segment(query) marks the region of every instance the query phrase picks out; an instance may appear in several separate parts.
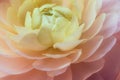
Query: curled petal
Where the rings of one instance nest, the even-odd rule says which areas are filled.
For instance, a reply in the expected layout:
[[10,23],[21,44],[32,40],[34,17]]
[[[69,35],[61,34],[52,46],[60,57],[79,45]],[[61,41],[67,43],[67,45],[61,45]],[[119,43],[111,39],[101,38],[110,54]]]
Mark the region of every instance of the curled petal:
[[[83,61],[89,57],[90,56],[94,54],[94,53],[100,46],[103,41],[103,37],[99,36],[97,37],[96,37],[90,40],[84,44],[80,46],[82,49],[82,50],[83,55],[82,53],[78,61]],[[91,46],[92,44],[92,48]]]
[[33,67],[39,70],[49,71],[58,70],[66,67],[70,65],[70,63],[71,63],[69,59],[65,58],[53,59],[48,59],[50,58],[46,59],[38,60],[33,63]]
[[75,41],[69,41],[61,43],[56,43],[54,46],[54,48],[57,48],[61,50],[62,51],[67,51],[72,49],[79,45],[81,43],[85,41],[86,40],[77,40]]
[[[85,27],[84,31],[88,30],[91,26],[93,23],[95,19],[97,14],[96,8],[97,4],[96,6],[96,0],[90,0],[87,2],[86,0],[86,6],[83,12],[83,22],[85,23]],[[88,11],[89,11],[89,12],[88,13]]]
[[99,34],[99,35],[103,35],[105,39],[106,38],[107,38],[113,35],[116,31],[118,27],[117,24],[118,26],[118,15],[115,13],[110,13],[112,14],[108,14],[105,21],[102,29]]
[[[1,56],[10,57],[20,57],[20,56],[13,52],[8,46],[4,40],[4,38],[3,40],[1,36],[0,38],[0,54]],[[1,34],[3,35],[2,32]]]
[[65,73],[64,73],[60,75],[55,77],[54,80],[72,80],[72,73],[71,68],[68,68]]
[[58,70],[50,71],[47,72],[48,76],[53,77],[57,76],[64,73],[65,71],[66,73],[67,68],[68,67]]
[[[78,50],[77,52],[72,54],[68,56],[67,57],[72,61],[70,62],[74,63],[79,60],[80,57],[82,53],[82,50]],[[84,54],[84,53],[83,52],[83,54]]]
[[104,60],[100,60],[98,61],[97,61],[89,63],[82,63],[74,64],[72,65],[73,79],[76,80],[86,80],[88,77],[102,69],[104,65]]
[[105,54],[109,52],[115,44],[116,42],[116,38],[112,37],[109,38],[105,40],[104,40],[102,44],[99,48],[96,52],[94,52],[96,53],[91,56],[86,60],[84,61],[89,62],[94,61],[100,59],[104,56],[105,56]]
[[97,35],[100,31],[102,29],[105,18],[106,15],[104,14],[100,14],[102,15],[98,16],[90,29],[83,33],[82,38],[86,39],[87,38],[92,38]]

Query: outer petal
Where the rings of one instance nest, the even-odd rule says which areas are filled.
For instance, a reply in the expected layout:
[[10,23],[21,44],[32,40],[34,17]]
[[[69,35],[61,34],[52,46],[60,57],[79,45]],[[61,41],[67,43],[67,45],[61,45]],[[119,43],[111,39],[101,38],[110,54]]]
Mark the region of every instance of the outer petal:
[[90,77],[86,80],[106,80],[104,79],[103,78],[99,73],[95,73],[97,74],[94,74]]
[[85,80],[86,79],[93,74],[99,71],[99,69],[100,71],[102,67],[103,69],[104,64],[104,60],[98,60],[100,61],[96,61],[91,63],[83,63],[73,64],[72,67],[73,76],[73,80]]
[[105,56],[105,54],[109,52],[115,44],[116,42],[116,38],[112,37],[110,38],[109,38],[105,40],[104,40],[102,44],[96,52],[90,57],[86,60],[84,61],[89,62],[94,61],[100,59],[104,56]]
[[45,72],[36,70],[32,70],[32,71],[22,74],[9,76],[1,79],[0,80],[53,80],[53,78],[51,78],[48,76],[47,75]]
[[97,35],[100,31],[102,29],[105,18],[106,15],[105,14],[101,14],[101,15],[97,17],[93,24],[91,28],[82,34],[82,38],[84,39],[89,38],[87,39],[92,38]]
[[47,72],[48,76],[53,77],[57,76],[64,73],[65,71],[66,73],[67,68],[68,67],[58,70],[50,71]]
[[118,41],[111,51],[104,57],[106,60],[105,66],[104,67],[100,72],[101,76],[105,79],[103,80],[116,80],[116,79],[118,75],[118,80],[120,80],[119,74],[120,72],[120,45],[119,41]]
[[11,74],[17,74],[24,73],[32,69],[33,68],[32,65],[33,61],[27,59],[21,58],[16,57],[18,58],[12,58],[4,57],[0,56],[0,71],[1,71]]
[[33,67],[39,70],[49,71],[58,70],[69,66],[71,62],[70,61],[69,59],[65,58],[60,58],[58,59],[46,59],[38,60],[33,63]]
[[68,68],[66,72],[60,75],[55,77],[54,80],[73,80],[72,77],[72,73],[71,68]]
[[118,14],[114,13],[110,13],[112,14],[108,14],[103,26],[102,30],[100,31],[99,35],[103,35],[106,39],[107,38],[113,35],[116,31],[118,27]]
[[[3,40],[0,36],[0,56],[3,55],[1,56],[12,57],[21,57],[15,53],[11,50],[10,49],[5,42],[4,39]],[[5,35],[1,33],[3,32],[0,32],[2,35]]]
[[[80,46],[82,49],[82,53],[84,54],[81,54],[79,61],[83,61],[95,53],[95,52],[100,46],[103,40],[103,37],[99,36],[97,37],[96,37],[90,40],[84,44]],[[92,44],[92,48],[91,46]]]

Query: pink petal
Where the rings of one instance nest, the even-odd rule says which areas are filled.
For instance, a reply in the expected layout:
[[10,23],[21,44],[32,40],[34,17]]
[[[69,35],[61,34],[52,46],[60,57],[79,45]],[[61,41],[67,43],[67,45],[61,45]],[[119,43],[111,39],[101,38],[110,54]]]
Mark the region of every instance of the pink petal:
[[16,58],[12,58],[4,57],[0,56],[0,71],[1,71],[11,74],[19,74],[24,73],[32,69],[33,68],[32,65],[33,61],[26,59],[18,57]]
[[50,71],[47,72],[48,76],[53,77],[57,76],[64,73],[65,71],[66,73],[67,68],[68,67],[58,70]]
[[118,23],[118,15],[115,13],[110,13],[112,14],[108,14],[103,26],[103,27],[99,34],[100,35],[105,36],[103,37],[107,38],[111,36],[116,32]]
[[112,48],[115,44],[116,42],[116,38],[112,37],[109,38],[105,40],[104,40],[102,44],[99,48],[94,54],[95,55],[93,55],[86,60],[84,61],[89,62],[94,61],[99,59],[103,57],[103,55],[104,57],[106,53],[107,54]]
[[[105,79],[103,80],[116,80],[116,79],[120,72],[120,45],[119,41],[118,41],[111,51],[104,57],[106,60],[106,62],[103,69],[100,71],[101,76]],[[119,80],[120,78],[118,79]]]
[[120,80],[120,72],[117,76],[116,80]]
[[84,39],[89,38],[87,39],[92,38],[97,35],[103,26],[103,23],[105,19],[106,14],[105,16],[105,14],[101,14],[101,15],[97,17],[93,24],[91,28],[82,34],[82,38]]
[[7,73],[3,72],[0,71],[0,78],[4,77],[8,75]]
[[22,74],[9,76],[1,79],[0,80],[53,80],[53,78],[52,78],[48,76],[47,76],[46,72],[35,70],[30,70],[32,71]]
[[86,80],[104,80],[102,76],[98,73],[94,74],[90,77]]
[[[94,54],[94,52],[98,49],[101,44],[103,40],[103,37],[99,36],[97,37],[96,37],[92,39],[85,43],[86,44],[81,45],[82,49],[82,53],[83,53],[80,58],[79,61],[82,61],[86,59],[90,56]],[[91,46],[92,44],[92,48]]]
[[99,71],[103,68],[104,64],[104,60],[100,60],[98,61],[97,61],[89,63],[83,63],[73,64],[72,67],[73,76],[73,80],[85,80],[90,76],[95,73]]
[[72,75],[71,68],[68,68],[66,72],[60,75],[55,77],[54,80],[73,80],[72,77]]
[[46,59],[38,60],[33,63],[33,67],[39,70],[49,71],[58,70],[66,67],[70,65],[70,63],[71,63],[69,59],[65,58],[53,59],[47,58],[49,59]]
[[78,50],[77,52],[72,54],[66,57],[70,59],[73,64],[74,62],[75,64],[76,60],[77,62],[80,57],[82,53],[82,50]]

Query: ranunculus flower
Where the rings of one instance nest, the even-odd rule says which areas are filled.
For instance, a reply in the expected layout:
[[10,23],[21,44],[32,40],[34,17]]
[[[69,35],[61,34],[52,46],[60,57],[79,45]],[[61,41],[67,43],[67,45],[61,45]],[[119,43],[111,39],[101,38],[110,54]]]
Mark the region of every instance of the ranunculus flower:
[[[103,68],[102,73],[109,73],[104,70],[105,58],[107,62],[108,61],[107,57],[103,58],[112,48],[116,44],[116,40],[115,36],[119,34],[113,35],[118,32],[119,32],[120,28],[119,27],[120,10],[119,6],[120,2],[119,0],[66,0],[8,0],[10,1],[4,0],[0,0],[0,74],[1,80],[87,80],[85,79],[91,80],[95,80],[102,79],[99,71]],[[119,79],[120,74],[117,74],[118,77],[115,79]],[[114,54],[114,50],[110,53]],[[105,65],[105,69],[107,67],[109,66]]]

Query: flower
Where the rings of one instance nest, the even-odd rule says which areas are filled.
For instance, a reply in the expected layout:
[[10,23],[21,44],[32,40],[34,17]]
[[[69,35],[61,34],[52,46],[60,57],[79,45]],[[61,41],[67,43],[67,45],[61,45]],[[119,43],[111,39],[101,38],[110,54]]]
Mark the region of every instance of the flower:
[[[119,10],[118,4],[119,0],[116,0],[113,4],[111,0],[107,0],[106,2],[101,0],[45,0],[8,0],[4,1],[1,1],[0,6],[0,76],[2,80],[22,80],[20,79],[29,80],[85,80],[89,77],[95,73],[99,72],[103,67],[105,62],[103,57],[109,52],[116,43],[116,39],[114,35],[119,31],[118,22],[119,24],[119,12],[116,10]],[[107,8],[110,4],[114,5]]]

